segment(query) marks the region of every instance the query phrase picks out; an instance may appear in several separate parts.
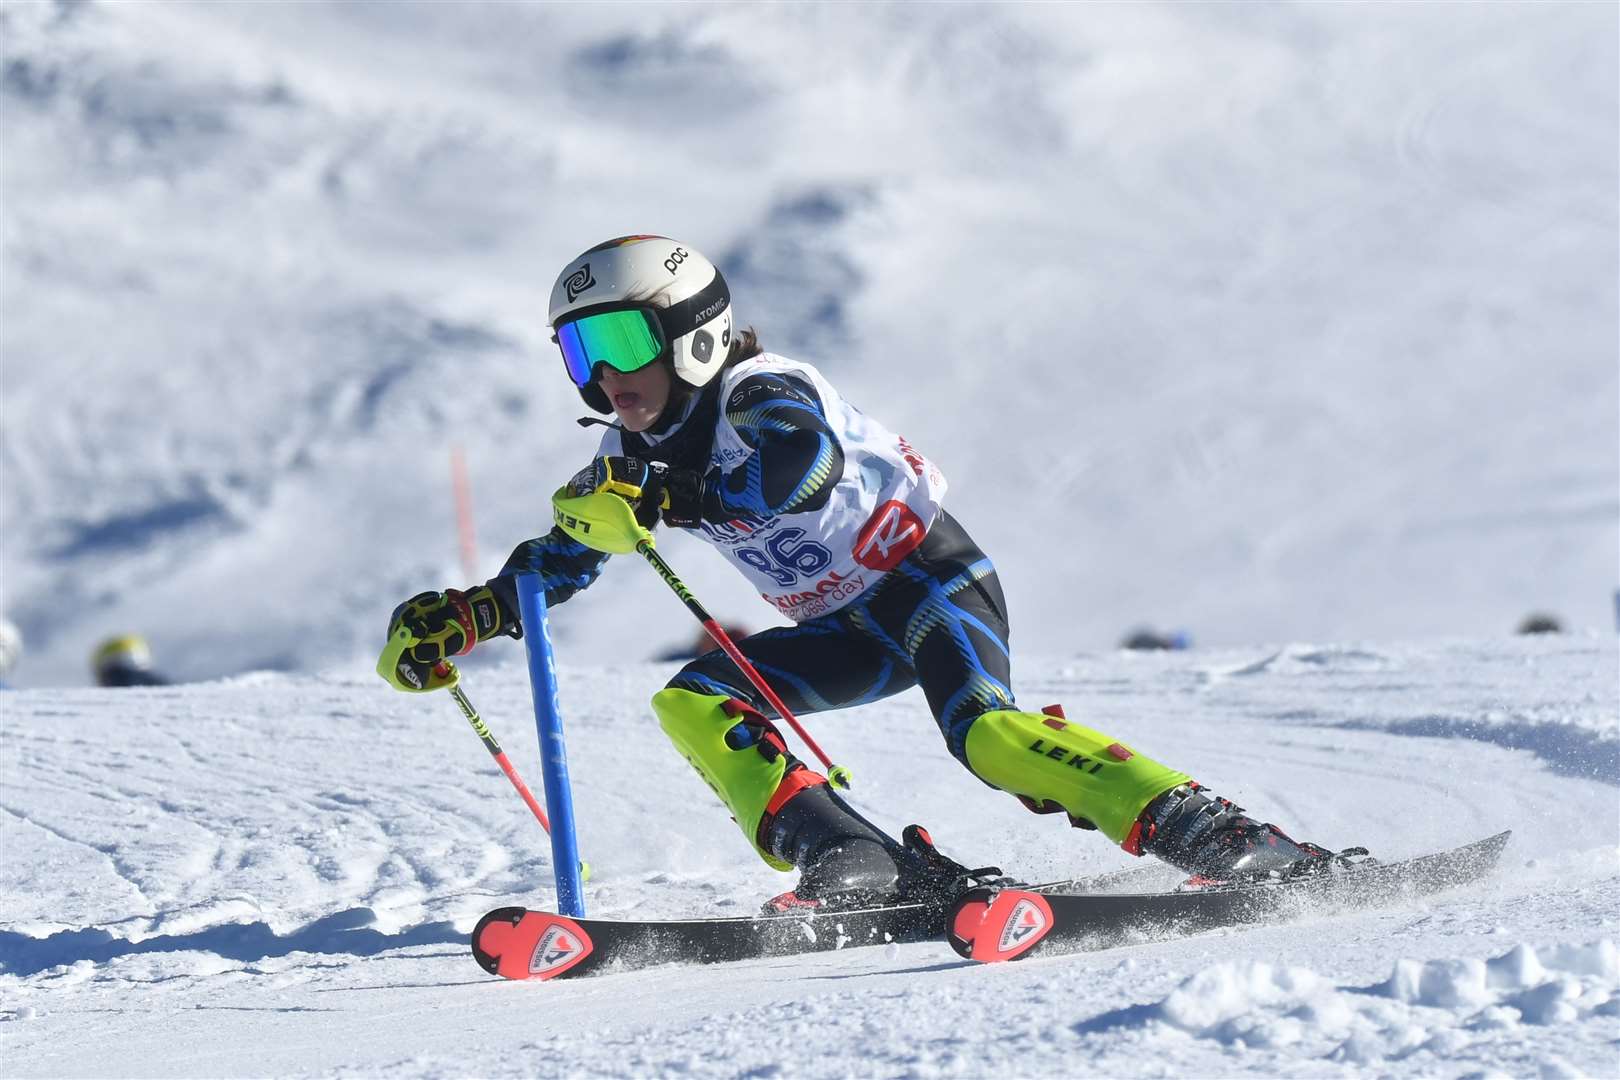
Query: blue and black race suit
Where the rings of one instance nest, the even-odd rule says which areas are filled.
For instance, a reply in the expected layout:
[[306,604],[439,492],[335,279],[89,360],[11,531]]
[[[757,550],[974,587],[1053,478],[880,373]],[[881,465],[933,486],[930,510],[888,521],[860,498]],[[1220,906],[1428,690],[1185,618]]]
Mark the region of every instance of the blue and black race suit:
[[[740,640],[738,646],[793,711],[807,713],[868,703],[920,684],[952,754],[965,762],[963,740],[972,721],[986,711],[1013,707],[1005,600],[992,563],[954,519],[941,510],[921,544],[856,600],[826,615],[789,626],[774,627]],[[694,396],[680,419],[654,441],[626,431],[622,436],[626,453],[676,468],[708,470],[702,518],[715,523],[817,509],[843,470],[843,453],[811,386],[781,373],[760,373],[738,384],[759,392],[730,395],[747,404],[725,416],[756,452],[729,473],[709,467],[719,379]],[[549,606],[563,602],[596,580],[607,557],[555,530],[519,545],[491,585],[513,626],[518,625],[514,575],[528,570],[539,573]],[[670,687],[737,697],[771,716],[772,710],[727,656],[717,649],[688,663],[669,683]]]

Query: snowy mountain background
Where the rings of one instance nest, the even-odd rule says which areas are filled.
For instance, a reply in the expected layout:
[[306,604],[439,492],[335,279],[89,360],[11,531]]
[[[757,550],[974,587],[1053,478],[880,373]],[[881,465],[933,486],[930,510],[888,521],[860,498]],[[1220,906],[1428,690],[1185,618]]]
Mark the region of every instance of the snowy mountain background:
[[[1576,628],[1612,629],[1620,531],[1616,30],[1613,5],[989,5],[97,4],[6,3],[3,14],[0,513],[2,605],[29,642],[17,685],[83,685],[90,649],[110,632],[146,634],[162,669],[178,677],[367,668],[391,606],[418,589],[461,584],[448,448],[467,453],[484,577],[549,521],[546,496],[595,449],[544,327],[546,291],[566,259],[607,236],[652,230],[688,240],[724,266],[743,320],[773,349],[817,363],[856,401],[936,459],[952,482],[950,506],[1002,569],[1020,648],[1062,653],[1110,648],[1136,623],[1187,629],[1202,644],[1509,634],[1530,611],[1549,610]],[[565,659],[651,654],[691,636],[680,605],[648,599],[649,574],[622,566],[555,620]],[[706,546],[674,539],[668,555],[722,618],[760,628],[775,617]]]
[[[1620,8],[1607,4],[662,5],[34,3],[0,3],[0,606],[28,641],[0,704],[0,1074],[22,1076],[408,1075],[973,1076],[994,1075],[1599,1076],[1620,1074],[1620,693],[1613,593],[1620,580]],[[370,672],[392,605],[420,589],[464,584],[449,475],[455,446],[468,460],[483,578],[549,521],[548,495],[595,447],[543,326],[546,291],[565,260],[608,236],[650,230],[682,238],[723,265],[740,314],[772,349],[807,360],[941,464],[952,509],[998,563],[1013,612],[1017,693],[1121,736],[1305,838],[1396,858],[1514,828],[1501,872],[1474,889],[1399,908],[988,968],[931,944],[548,984],[491,981],[467,957],[466,931],[490,906],[554,902],[545,840],[447,700],[392,694]],[[790,881],[766,869],[649,722],[645,700],[676,668],[642,660],[693,635],[689,617],[636,560],[620,560],[588,594],[552,613],[592,915],[742,914]],[[855,804],[888,829],[923,821],[949,853],[1039,879],[1142,865],[975,782],[947,758],[918,694],[809,722],[857,777]],[[474,654],[467,685],[523,773],[539,783],[520,648]],[[671,535],[665,554],[723,621],[759,627],[774,615],[703,545]],[[192,684],[125,692],[82,689],[93,644],[121,631],[145,634],[163,671]],[[1142,623],[1191,631],[1199,649],[1159,656],[1113,650]],[[1570,635],[1512,637],[1530,611],[1558,614]]]

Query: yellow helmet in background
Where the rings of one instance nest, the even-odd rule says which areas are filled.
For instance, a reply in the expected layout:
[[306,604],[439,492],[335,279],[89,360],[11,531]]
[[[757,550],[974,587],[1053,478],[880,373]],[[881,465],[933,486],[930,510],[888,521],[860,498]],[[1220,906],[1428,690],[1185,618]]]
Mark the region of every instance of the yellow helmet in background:
[[98,684],[107,685],[109,673],[117,671],[151,671],[152,657],[150,646],[144,637],[134,634],[114,636],[102,642],[92,653],[92,667]]

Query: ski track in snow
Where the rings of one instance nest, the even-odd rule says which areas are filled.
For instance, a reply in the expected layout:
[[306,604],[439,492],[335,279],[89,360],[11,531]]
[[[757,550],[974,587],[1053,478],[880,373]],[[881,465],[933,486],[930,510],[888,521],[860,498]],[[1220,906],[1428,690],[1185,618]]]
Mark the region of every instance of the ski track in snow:
[[[1620,1051],[1620,875],[1614,749],[1620,740],[1613,642],[1564,638],[1022,660],[1021,702],[1061,701],[1075,716],[1182,766],[1261,816],[1328,845],[1364,844],[1395,858],[1514,828],[1501,871],[1475,887],[1407,907],[980,967],[934,943],[525,985],[487,978],[470,959],[464,935],[481,912],[504,903],[551,903],[549,846],[447,698],[399,696],[368,678],[264,676],[153,690],[7,693],[0,826],[0,1053],[7,1076],[397,1075],[983,1076],[1101,1074],[1307,1076],[1613,1075]],[[788,880],[762,867],[705,787],[660,738],[645,706],[670,666],[564,671],[562,693],[592,915],[743,914]],[[812,717],[813,731],[856,770],[855,802],[890,829],[921,820],[951,853],[1036,878],[1144,867],[1096,838],[1032,815],[970,778],[946,754],[919,697],[913,693],[859,710]],[[468,679],[468,689],[530,782],[539,781],[523,668],[512,661]],[[1425,715],[1453,721],[1410,730]]]

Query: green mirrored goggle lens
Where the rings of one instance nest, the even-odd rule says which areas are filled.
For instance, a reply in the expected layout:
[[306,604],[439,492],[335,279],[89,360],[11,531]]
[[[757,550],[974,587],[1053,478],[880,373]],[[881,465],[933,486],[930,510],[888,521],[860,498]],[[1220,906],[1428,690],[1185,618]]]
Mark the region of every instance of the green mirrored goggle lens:
[[576,319],[557,327],[556,334],[568,374],[577,387],[584,387],[592,380],[595,367],[604,363],[622,372],[633,372],[656,360],[663,352],[662,330],[650,312],[640,309],[607,312]]

